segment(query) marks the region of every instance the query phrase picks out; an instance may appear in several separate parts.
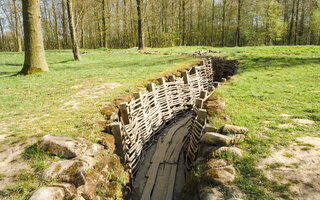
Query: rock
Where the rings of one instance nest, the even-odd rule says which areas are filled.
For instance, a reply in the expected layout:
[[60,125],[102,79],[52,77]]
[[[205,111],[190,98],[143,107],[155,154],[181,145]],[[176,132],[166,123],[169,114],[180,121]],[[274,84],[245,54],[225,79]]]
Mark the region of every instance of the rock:
[[80,195],[84,197],[84,199],[96,199],[96,191],[97,185],[102,183],[104,181],[99,173],[95,172],[94,172],[87,176],[86,179],[86,183],[78,188],[78,192],[82,194]]
[[226,166],[216,168],[212,168],[208,170],[204,173],[204,179],[211,184],[216,185],[223,185],[232,183],[235,179],[235,172],[236,174],[235,168],[231,165]]
[[242,150],[236,147],[221,147],[217,149],[212,153],[215,155],[224,155],[228,152],[229,152],[236,156],[241,158],[243,156],[242,151]]
[[64,190],[64,189],[57,187],[41,187],[32,193],[32,196],[28,199],[31,200],[63,200],[65,195]]
[[243,134],[247,133],[248,129],[244,127],[237,126],[231,125],[227,125],[227,124],[223,126],[220,131],[223,134]]
[[99,144],[93,143],[83,138],[80,138],[79,136],[78,141],[81,142],[83,144],[87,145],[85,146],[87,147],[83,153],[83,154],[88,156],[92,156],[92,157],[100,153],[104,150],[104,147],[103,146]]
[[85,155],[81,155],[81,156],[76,157],[76,160],[82,161],[87,164],[87,167],[85,168],[89,169],[93,167],[97,162],[97,160],[93,157]]
[[105,150],[107,150],[108,153],[113,153],[115,149],[115,144],[114,137],[113,135],[104,133],[102,136],[102,133],[98,139],[98,143],[104,146]]
[[216,188],[207,187],[203,187],[199,189],[200,199],[201,200],[224,200],[224,194],[221,192]]
[[46,170],[44,170],[40,177],[40,180],[51,179],[57,179],[62,182],[72,183],[73,184],[77,187],[81,185],[85,184],[86,180],[85,175],[86,177],[86,172],[88,169],[88,164],[82,161],[76,160],[64,160],[53,163]]
[[204,143],[200,143],[199,153],[198,154],[202,157],[207,157],[211,155],[218,147],[210,145]]
[[241,191],[237,186],[233,185],[226,185],[224,186],[225,194],[226,199],[235,199],[233,200],[242,199],[243,197],[243,195]]
[[217,132],[218,130],[215,126],[210,124],[206,124],[205,128],[205,132]]
[[77,193],[77,191],[74,185],[67,183],[56,183],[52,185],[54,187],[63,188],[65,193],[65,195],[64,200],[72,200],[76,197]]
[[40,140],[38,144],[41,149],[55,155],[66,158],[73,158],[79,155],[81,155],[86,148],[86,145],[83,144],[73,139],[68,137],[60,136],[46,135]]
[[206,163],[206,167],[207,169],[216,168],[227,166],[227,162],[225,160],[221,159],[211,159],[207,162]]
[[224,146],[229,146],[231,144],[232,138],[228,136],[223,135],[218,133],[208,132],[209,133],[205,133],[200,140],[202,143],[211,144],[209,145]]
[[207,103],[207,107],[208,115],[216,115],[220,113],[224,112],[225,105],[225,101],[221,100],[216,100],[214,101],[208,101]]

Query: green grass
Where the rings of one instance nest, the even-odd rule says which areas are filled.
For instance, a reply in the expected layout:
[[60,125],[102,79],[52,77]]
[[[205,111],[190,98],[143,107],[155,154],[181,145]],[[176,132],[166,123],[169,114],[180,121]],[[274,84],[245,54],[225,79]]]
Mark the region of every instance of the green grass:
[[[134,91],[137,86],[145,84],[147,80],[178,68],[194,63],[197,59],[177,56],[147,55],[139,54],[137,50],[114,50],[100,49],[98,50],[82,50],[82,62],[74,62],[70,51],[47,51],[46,56],[51,71],[30,76],[11,76],[20,70],[23,62],[23,55],[18,53],[0,53],[0,116],[1,134],[11,135],[0,145],[5,146],[14,145],[24,140],[27,145],[29,137],[50,134],[85,137],[94,140],[96,135],[101,131],[100,121],[105,121],[99,112],[107,103],[116,97],[125,93]],[[263,175],[262,171],[254,168],[258,161],[271,153],[271,147],[278,148],[287,146],[300,136],[320,136],[320,46],[272,46],[268,47],[213,48],[209,47],[178,47],[158,49],[147,49],[146,51],[174,52],[179,53],[185,52],[192,53],[197,50],[206,49],[213,49],[220,52],[216,56],[226,56],[240,60],[239,74],[235,76],[230,84],[221,87],[217,93],[225,99],[227,107],[224,114],[229,116],[234,124],[250,128],[249,137],[240,146],[244,151],[244,158],[233,160],[237,171],[237,185],[246,194],[248,199],[276,199],[280,197],[289,199],[294,197],[289,190],[289,184],[281,185],[275,180],[269,180]],[[23,173],[30,173],[31,180],[27,181],[19,175],[14,186],[9,186],[6,191],[9,195],[26,196],[31,189],[37,187],[35,173],[46,167],[48,156],[31,146],[24,155],[25,159],[30,160],[33,171]],[[291,114],[294,118],[309,119],[316,122],[312,125],[299,125],[290,118],[281,117],[280,114]],[[218,126],[225,122],[213,117],[211,119]],[[279,124],[291,123],[292,127],[280,128]],[[109,86],[116,86],[112,90]],[[101,85],[107,86],[101,89]]]
[[[276,199],[280,197],[287,199],[295,198],[289,190],[289,185],[282,185],[273,180],[268,180],[261,171],[256,169],[255,166],[260,159],[267,156],[271,153],[271,147],[277,148],[284,147],[295,141],[295,137],[306,136],[320,136],[320,46],[298,46],[296,47],[256,47],[228,48],[218,49],[226,55],[240,60],[241,64],[238,75],[232,80],[230,85],[225,85],[218,90],[218,94],[224,97],[227,106],[225,114],[231,118],[233,124],[244,126],[249,128],[249,137],[239,146],[246,151],[244,158],[235,162],[237,170],[237,184],[246,195],[248,199]],[[300,125],[294,122],[292,118],[308,119],[316,122],[312,125]],[[223,122],[218,118],[212,117],[211,119],[215,121],[216,125],[221,125]],[[282,128],[278,125],[288,123],[292,123],[293,127]],[[294,116],[291,118],[287,118],[280,116],[282,114],[289,114]]]
[[[99,49],[97,50],[81,50],[83,59],[79,62],[73,60],[72,50],[64,50],[60,51],[54,50],[46,51],[46,57],[50,71],[29,76],[12,76],[22,69],[24,58],[23,53],[0,53],[0,134],[6,135],[6,140],[0,140],[0,152],[4,153],[13,146],[26,146],[26,151],[17,159],[24,160],[29,166],[30,179],[19,178],[20,175],[13,179],[14,184],[10,184],[0,193],[12,199],[25,199],[31,191],[40,186],[37,178],[40,172],[56,159],[49,156],[32,144],[42,136],[48,134],[61,135],[73,137],[84,137],[94,142],[97,136],[105,127],[105,118],[100,114],[100,110],[116,97],[135,91],[137,87],[146,84],[147,80],[167,73],[174,72],[179,68],[193,64],[200,59],[178,56],[148,55],[141,54],[136,50],[132,49],[126,50],[119,50]],[[4,176],[0,176],[1,181]],[[25,170],[21,174],[25,174]]]
[[[247,139],[239,145],[244,151],[244,157],[233,161],[237,171],[236,185],[246,194],[246,199],[280,199],[278,198],[290,199],[295,198],[295,194],[292,193],[289,188],[291,184],[282,184],[275,180],[270,180],[266,178],[262,171],[255,167],[260,159],[267,157],[271,152],[271,147],[275,149],[285,148],[292,143],[299,142],[294,139],[301,136],[311,136],[320,137],[320,46],[268,46],[266,47],[242,47],[222,48],[200,47],[188,47],[160,49],[153,49],[148,51],[176,52],[177,53],[186,52],[191,53],[196,50],[207,49],[213,49],[219,52],[216,56],[226,56],[230,58],[238,59],[240,63],[239,73],[233,78],[231,82],[219,88],[216,94],[222,96],[226,102],[226,111],[219,116],[211,116],[211,121],[219,128],[225,123],[224,116],[229,116],[232,124],[244,126],[250,129]],[[293,118],[307,119],[315,121],[314,125],[301,125],[291,120]],[[291,114],[292,118],[286,118],[281,116],[281,114]],[[283,128],[278,126],[282,124],[291,124],[293,125]],[[307,151],[311,147],[301,147]],[[275,163],[269,167],[279,167]]]
[[126,92],[133,92],[138,85],[145,84],[147,80],[166,72],[174,71],[178,68],[195,63],[197,59],[188,57],[149,55],[140,54],[135,50],[101,50],[83,50],[82,61],[78,62],[74,61],[70,50],[64,51],[47,51],[46,56],[50,71],[30,76],[11,76],[19,71],[23,63],[23,54],[17,53],[0,53],[0,119],[2,128],[0,134],[6,134],[13,135],[6,140],[14,141],[34,135],[50,134],[86,137],[90,139],[94,139],[95,133],[100,131],[101,127],[97,127],[96,122],[103,119],[99,112],[109,101]]

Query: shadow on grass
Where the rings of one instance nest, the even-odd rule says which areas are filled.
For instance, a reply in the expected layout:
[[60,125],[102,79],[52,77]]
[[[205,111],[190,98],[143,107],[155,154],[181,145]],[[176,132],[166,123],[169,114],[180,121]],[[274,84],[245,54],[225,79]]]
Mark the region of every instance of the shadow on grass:
[[243,61],[244,65],[241,71],[256,71],[269,69],[274,68],[290,68],[305,64],[319,64],[320,62],[320,57],[298,57],[278,56],[253,56],[243,55],[238,57],[239,60]]

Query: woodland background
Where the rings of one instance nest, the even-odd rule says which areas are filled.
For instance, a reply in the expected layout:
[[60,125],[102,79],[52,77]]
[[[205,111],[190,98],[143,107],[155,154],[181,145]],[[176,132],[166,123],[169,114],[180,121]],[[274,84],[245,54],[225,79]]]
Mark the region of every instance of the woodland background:
[[[145,46],[150,47],[165,47],[181,45],[233,46],[264,45],[320,45],[320,0],[314,0],[182,0],[76,0],[74,4],[75,23],[78,41],[81,48],[129,48],[138,46],[138,28],[137,1],[140,1],[142,9],[142,21]],[[68,17],[66,7],[66,0],[41,0],[42,29],[45,49],[59,49],[72,47],[68,26]],[[20,0],[0,0],[0,51],[23,51],[22,4]]]

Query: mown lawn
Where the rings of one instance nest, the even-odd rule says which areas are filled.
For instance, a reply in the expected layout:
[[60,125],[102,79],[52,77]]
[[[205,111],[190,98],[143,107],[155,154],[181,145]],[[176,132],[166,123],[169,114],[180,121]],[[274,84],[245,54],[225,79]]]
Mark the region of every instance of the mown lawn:
[[134,92],[138,86],[144,86],[147,80],[167,73],[174,72],[178,69],[196,63],[199,59],[189,57],[140,54],[136,49],[123,50],[116,50],[100,49],[98,50],[81,50],[83,59],[79,62],[73,60],[72,50],[54,51],[46,51],[46,58],[51,71],[29,76],[14,76],[22,67],[24,58],[22,53],[0,53],[0,198],[5,197],[11,199],[25,199],[31,191],[40,186],[38,179],[39,173],[57,158],[53,158],[31,145],[35,143],[41,136],[48,134],[61,135],[75,137],[84,137],[92,141],[96,141],[96,137],[105,128],[105,120],[100,111],[113,99],[124,94]]
[[[230,82],[219,88],[216,95],[222,96],[226,103],[226,111],[219,116],[212,116],[211,120],[219,129],[225,122],[225,116],[228,116],[232,121],[227,123],[248,127],[250,131],[247,139],[243,143],[239,145],[245,152],[244,158],[232,160],[237,170],[237,184],[241,190],[245,193],[248,199],[295,199],[295,194],[290,191],[289,187],[296,183],[293,181],[286,184],[281,184],[276,180],[270,180],[266,178],[262,171],[257,169],[256,166],[260,159],[267,157],[274,150],[287,147],[294,142],[297,137],[306,136],[320,137],[320,46],[284,46],[282,47],[253,47],[231,48],[214,48],[214,50],[222,52],[218,55],[237,59],[241,62],[238,75],[234,76]],[[302,125],[292,119],[311,119],[315,124],[307,125]],[[179,52],[180,48],[170,48],[171,51]],[[185,50],[191,52],[190,47],[185,47]],[[283,117],[285,113],[287,115],[293,115],[290,117]],[[195,49],[201,49],[201,46]]]
[[149,55],[140,54],[135,50],[105,50],[82,50],[82,62],[73,61],[73,57],[70,50],[62,51],[47,51],[46,56],[50,71],[30,76],[10,76],[20,71],[23,64],[23,54],[15,53],[0,53],[0,117],[1,127],[0,134],[11,135],[1,143],[16,142],[22,138],[29,137],[35,135],[51,134],[86,137],[90,139],[94,139],[95,133],[101,131],[100,127],[95,126],[96,122],[103,119],[99,112],[109,101],[126,92],[133,92],[137,86],[145,84],[147,80],[164,73],[174,71],[178,68],[186,66],[196,62],[198,59],[188,57]]
[[[147,80],[178,68],[195,63],[197,59],[187,57],[138,54],[137,50],[102,50],[82,50],[82,62],[76,62],[72,60],[72,55],[70,51],[47,51],[47,60],[51,71],[27,77],[19,76],[11,76],[20,70],[23,62],[23,55],[16,53],[0,53],[0,134],[5,134],[6,138],[0,143],[7,147],[28,139],[31,136],[41,136],[45,134],[51,134],[86,137],[92,140],[101,130],[98,122],[104,119],[99,112],[109,101],[122,94],[133,91],[139,85],[143,85]],[[273,46],[267,47],[212,48],[208,47],[178,47],[158,49],[149,49],[145,51],[180,52],[192,53],[197,50],[206,49],[211,49],[221,52],[215,55],[239,59],[241,64],[238,75],[232,78],[231,84],[223,85],[216,93],[225,99],[227,106],[224,114],[230,117],[231,123],[249,128],[249,138],[239,146],[246,152],[244,158],[235,160],[235,165],[237,169],[237,184],[249,199],[275,199],[279,197],[290,199],[295,196],[288,191],[289,185],[281,185],[274,181],[267,180],[261,171],[257,170],[255,166],[259,159],[268,156],[271,152],[271,148],[286,147],[298,137],[304,135],[320,137],[320,46]],[[11,187],[7,194],[28,193],[26,188],[30,187],[30,181],[17,179],[16,187]],[[290,118],[281,117],[280,114],[289,114],[296,118],[313,120],[316,124],[310,125],[299,125]],[[220,116],[210,118],[218,127],[224,123]],[[279,124],[293,123],[294,127],[280,128]],[[27,175],[34,176],[33,172]],[[31,180],[36,182],[36,177]]]

